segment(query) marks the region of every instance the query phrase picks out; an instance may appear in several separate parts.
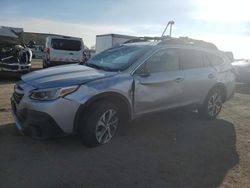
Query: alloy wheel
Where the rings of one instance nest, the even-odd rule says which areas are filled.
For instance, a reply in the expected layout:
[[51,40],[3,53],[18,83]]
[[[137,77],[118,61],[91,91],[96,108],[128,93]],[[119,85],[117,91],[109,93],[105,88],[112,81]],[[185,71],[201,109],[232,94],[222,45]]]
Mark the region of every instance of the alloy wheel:
[[208,101],[207,111],[208,111],[209,116],[213,117],[217,115],[220,111],[222,107],[222,97],[219,91],[217,91],[213,93]]
[[110,109],[106,111],[100,116],[100,118],[97,123],[96,128],[95,134],[97,139],[98,143],[103,144],[104,144],[111,140],[114,135],[115,135],[117,128],[119,119],[117,111],[113,109]]

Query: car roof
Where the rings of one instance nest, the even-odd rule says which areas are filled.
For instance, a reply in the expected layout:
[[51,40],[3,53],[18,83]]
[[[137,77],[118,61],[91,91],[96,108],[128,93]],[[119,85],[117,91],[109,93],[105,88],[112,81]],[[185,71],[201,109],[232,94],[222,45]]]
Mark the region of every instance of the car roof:
[[186,37],[175,38],[165,37],[155,37],[157,38],[149,37],[144,37],[146,38],[141,38],[129,40],[122,45],[126,45],[147,46],[161,46],[159,47],[165,46],[169,46],[179,48],[187,47],[191,49],[198,49],[211,51],[215,52],[219,52],[217,46],[212,43],[201,40],[198,40]]
[[155,46],[159,44],[159,42],[151,41],[147,41],[143,42],[139,42],[127,43],[125,43],[121,45],[128,46]]
[[46,38],[55,39],[61,39],[72,40],[70,39],[77,40],[81,40],[82,42],[82,38],[67,36],[49,36]]

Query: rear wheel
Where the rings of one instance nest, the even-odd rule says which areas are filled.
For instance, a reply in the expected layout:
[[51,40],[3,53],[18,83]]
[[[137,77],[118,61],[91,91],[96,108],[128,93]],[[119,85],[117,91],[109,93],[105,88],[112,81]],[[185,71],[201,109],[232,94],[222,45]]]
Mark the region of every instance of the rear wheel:
[[203,104],[199,109],[199,114],[208,119],[215,119],[217,117],[221,110],[223,103],[223,97],[222,90],[219,88],[215,88],[210,91]]
[[104,103],[94,104],[81,120],[80,122],[79,131],[81,137],[84,145],[88,146],[89,147],[93,147],[104,144],[108,143],[114,136],[117,130],[119,122],[119,111],[118,107],[114,104],[113,103],[103,102]]

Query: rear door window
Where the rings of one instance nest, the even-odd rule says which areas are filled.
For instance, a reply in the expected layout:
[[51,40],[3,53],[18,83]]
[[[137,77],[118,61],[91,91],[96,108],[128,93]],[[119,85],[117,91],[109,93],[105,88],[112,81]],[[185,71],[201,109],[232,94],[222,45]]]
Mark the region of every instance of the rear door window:
[[202,52],[195,50],[185,49],[181,49],[180,52],[180,60],[182,67],[184,70],[187,69],[202,68],[203,66],[203,56]]
[[58,50],[74,51],[80,51],[81,49],[81,41],[77,40],[60,39],[52,39],[51,42],[52,48]]

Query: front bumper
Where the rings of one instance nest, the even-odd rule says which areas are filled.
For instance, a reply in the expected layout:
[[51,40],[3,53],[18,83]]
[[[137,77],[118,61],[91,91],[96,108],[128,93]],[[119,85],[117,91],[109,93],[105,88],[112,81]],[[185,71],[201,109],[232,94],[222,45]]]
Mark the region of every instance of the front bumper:
[[29,71],[31,67],[31,63],[27,64],[13,63],[8,63],[0,62],[0,69],[1,71],[12,72],[18,72]]
[[17,114],[14,107],[13,109],[12,107],[12,115],[17,127],[21,133],[22,134],[23,134],[30,131],[30,127],[33,126],[38,130],[44,133],[48,136],[48,138],[63,134],[64,133],[52,118],[47,114],[42,112],[38,112],[33,110],[26,110],[20,113],[20,112]]
[[18,102],[13,95],[11,98],[11,107],[12,115],[17,127],[20,131],[22,133],[29,129],[32,125],[41,130],[45,130],[51,134],[56,135],[62,133],[73,133],[75,115],[79,105],[75,102],[62,98],[52,101],[38,101],[32,100],[27,97],[23,96],[23,98]]

